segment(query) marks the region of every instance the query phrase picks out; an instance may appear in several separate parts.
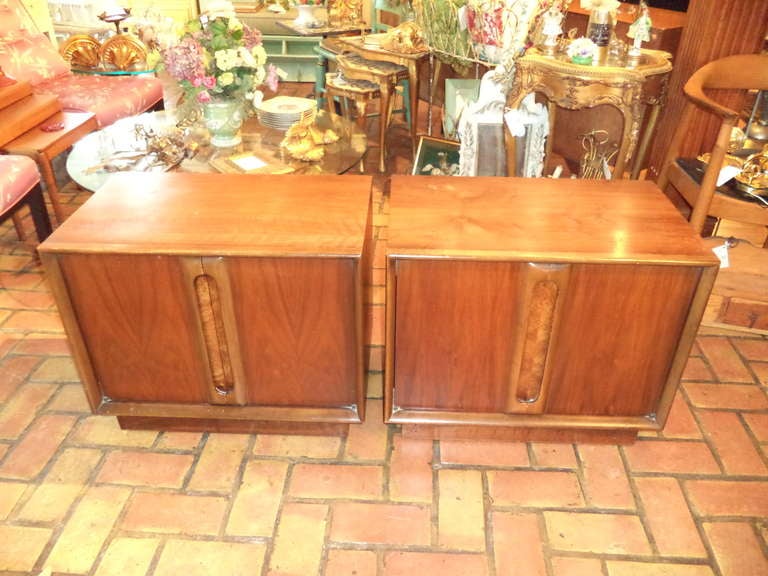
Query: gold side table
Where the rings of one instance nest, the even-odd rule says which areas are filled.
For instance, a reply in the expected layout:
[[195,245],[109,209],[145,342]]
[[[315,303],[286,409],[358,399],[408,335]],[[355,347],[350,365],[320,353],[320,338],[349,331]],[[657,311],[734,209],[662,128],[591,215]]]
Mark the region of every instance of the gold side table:
[[[551,152],[552,132],[555,122],[555,114],[558,107],[573,110],[592,108],[599,105],[610,105],[618,109],[624,120],[614,173],[623,178],[625,167],[631,164],[631,177],[636,180],[642,167],[660,110],[665,101],[669,74],[672,69],[669,53],[655,50],[643,50],[639,63],[633,67],[582,65],[572,63],[563,56],[547,56],[533,48],[517,61],[512,88],[507,97],[507,106],[515,110],[529,93],[541,93],[547,98],[550,117],[550,137],[547,142],[547,155]],[[515,140],[505,131],[509,175],[514,175]],[[646,108],[648,112],[647,125],[640,139],[640,129]]]

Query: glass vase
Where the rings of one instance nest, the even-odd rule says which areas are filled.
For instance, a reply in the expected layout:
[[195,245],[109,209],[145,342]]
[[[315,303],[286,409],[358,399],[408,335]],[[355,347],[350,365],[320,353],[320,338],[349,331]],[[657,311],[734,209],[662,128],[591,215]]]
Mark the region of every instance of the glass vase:
[[233,147],[241,144],[242,138],[240,133],[245,114],[243,102],[238,99],[230,99],[226,100],[215,100],[203,105],[203,117],[205,125],[210,134],[210,141],[213,146],[220,147]]

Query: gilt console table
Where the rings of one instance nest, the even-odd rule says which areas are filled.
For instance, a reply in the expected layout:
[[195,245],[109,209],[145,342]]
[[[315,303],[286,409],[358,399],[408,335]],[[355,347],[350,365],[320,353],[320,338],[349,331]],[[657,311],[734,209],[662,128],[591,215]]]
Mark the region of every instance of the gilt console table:
[[405,434],[533,440],[631,442],[639,431],[663,428],[718,269],[718,261],[661,192],[652,182],[498,178],[392,177],[387,253],[387,288],[385,414],[387,422],[401,424]]
[[115,175],[40,246],[39,250],[72,348],[74,359],[93,412],[118,417],[121,427],[186,430],[267,431],[344,434],[350,424],[364,419],[363,324],[363,256],[369,236],[371,177],[364,176],[219,175],[178,173],[158,174],[128,173]]
[[[550,116],[549,123],[551,130],[555,124],[555,115],[558,107],[573,110],[592,108],[601,105],[611,105],[621,113],[623,123],[614,172],[616,178],[621,178],[631,160],[631,178],[637,178],[644,162],[659,113],[666,97],[668,77],[672,69],[669,53],[653,50],[643,50],[640,61],[636,66],[580,65],[572,63],[563,56],[547,56],[533,48],[517,61],[512,86],[507,98],[507,106],[512,109],[518,108],[523,99],[530,93],[542,93],[547,99]],[[513,167],[508,171],[514,176],[515,140],[505,131],[507,143],[507,165]],[[640,134],[646,108],[649,109],[642,138]],[[547,153],[551,152],[552,140],[551,134],[547,144]]]

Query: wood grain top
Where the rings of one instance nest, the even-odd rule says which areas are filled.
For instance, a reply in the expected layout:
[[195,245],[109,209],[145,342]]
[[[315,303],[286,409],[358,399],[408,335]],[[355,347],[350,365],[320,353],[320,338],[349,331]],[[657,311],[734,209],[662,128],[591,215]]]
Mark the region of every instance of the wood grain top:
[[717,260],[661,191],[650,181],[613,181],[506,178],[416,177],[393,176],[391,186],[388,256],[426,256],[469,259],[518,259],[556,261],[615,261],[676,262],[716,265]]
[[183,173],[147,174],[139,173],[123,173],[115,175],[40,246],[41,252],[136,253],[266,256],[359,256],[362,250],[369,208],[372,180],[369,176],[236,175]]
[[[46,119],[40,124],[5,145],[6,149],[16,152],[44,150],[61,139],[67,139],[72,132],[78,130],[83,124],[88,124],[87,130],[97,130],[97,123],[94,114],[90,112],[68,111],[60,111]],[[55,125],[61,123],[61,129],[50,131],[42,130],[43,127]]]

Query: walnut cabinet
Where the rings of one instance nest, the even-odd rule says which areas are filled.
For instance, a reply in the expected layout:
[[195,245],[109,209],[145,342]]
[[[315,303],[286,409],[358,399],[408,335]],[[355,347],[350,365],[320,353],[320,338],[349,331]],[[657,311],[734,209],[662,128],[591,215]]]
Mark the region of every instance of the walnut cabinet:
[[386,420],[416,434],[608,441],[631,441],[639,430],[663,427],[717,270],[717,261],[661,192],[650,182],[560,181],[540,179],[420,177],[416,179],[393,178],[388,250],[386,389]]
[[303,432],[343,432],[347,424],[361,421],[364,417],[362,309],[363,257],[370,218],[371,180],[367,177],[231,176],[178,173],[159,176],[134,174],[114,177],[44,243],[40,249],[89,400],[95,413],[117,415],[124,427],[258,431],[296,429]]

